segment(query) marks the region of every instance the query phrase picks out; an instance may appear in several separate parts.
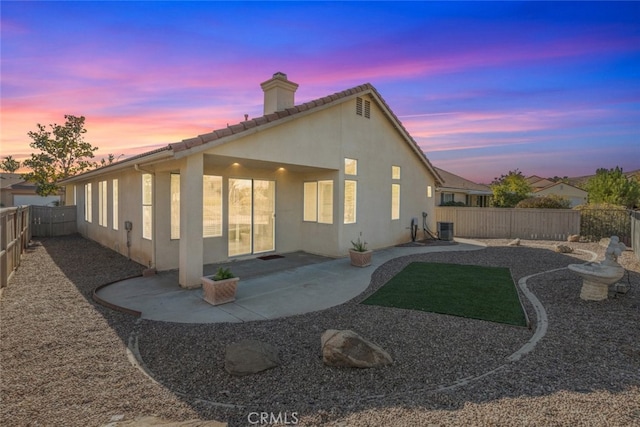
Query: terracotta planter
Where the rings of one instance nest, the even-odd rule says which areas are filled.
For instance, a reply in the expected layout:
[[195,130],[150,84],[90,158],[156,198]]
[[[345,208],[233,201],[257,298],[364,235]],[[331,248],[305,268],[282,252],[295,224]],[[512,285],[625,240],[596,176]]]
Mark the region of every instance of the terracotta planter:
[[362,252],[351,249],[349,250],[351,265],[359,267],[365,267],[371,264],[372,255],[373,251],[369,250]]
[[219,305],[235,301],[235,297],[237,286],[239,279],[238,277],[215,281],[212,276],[206,276],[201,278],[203,291],[204,300],[213,305]]

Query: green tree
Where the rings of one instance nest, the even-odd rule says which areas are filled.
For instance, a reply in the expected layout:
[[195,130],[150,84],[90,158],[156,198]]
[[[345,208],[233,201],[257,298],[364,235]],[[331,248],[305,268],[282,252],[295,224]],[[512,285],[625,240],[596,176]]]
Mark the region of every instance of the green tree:
[[38,130],[29,132],[28,136],[33,140],[29,145],[40,152],[31,154],[31,158],[24,161],[23,165],[31,169],[29,173],[23,174],[23,179],[37,183],[37,193],[42,196],[57,194],[61,189],[57,182],[64,179],[82,172],[95,166],[91,160],[94,156],[93,152],[99,149],[84,141],[83,135],[88,131],[84,128],[85,116],[64,115],[66,121],[64,125],[50,124],[50,132],[42,124],[37,124]]
[[13,173],[20,168],[20,162],[15,160],[11,155],[5,157],[4,158],[0,164],[0,170],[3,170],[9,173]]
[[493,193],[492,206],[497,207],[514,207],[522,200],[527,199],[532,191],[532,188],[526,180],[522,173],[517,169],[513,171],[509,171],[507,175],[503,175],[499,178],[495,178],[490,187],[491,187]]
[[630,208],[640,205],[640,183],[633,177],[630,178],[625,175],[622,168],[617,166],[612,169],[601,168],[596,170],[596,175],[592,177],[587,181],[586,188],[588,195],[589,204],[598,203],[605,203],[624,206]]

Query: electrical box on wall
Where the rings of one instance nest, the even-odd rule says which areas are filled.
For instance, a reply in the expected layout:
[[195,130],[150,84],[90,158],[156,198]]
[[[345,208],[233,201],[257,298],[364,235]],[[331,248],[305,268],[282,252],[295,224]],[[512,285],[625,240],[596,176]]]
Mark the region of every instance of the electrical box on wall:
[[132,222],[130,221],[125,221],[124,226],[125,226],[125,230],[127,231],[131,231],[132,229]]

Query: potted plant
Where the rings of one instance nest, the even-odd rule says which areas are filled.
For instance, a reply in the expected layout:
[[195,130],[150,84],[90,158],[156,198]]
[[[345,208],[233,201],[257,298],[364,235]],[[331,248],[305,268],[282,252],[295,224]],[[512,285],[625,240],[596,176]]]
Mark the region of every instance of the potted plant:
[[358,238],[357,241],[351,241],[353,247],[349,250],[351,265],[361,267],[365,267],[370,265],[373,251],[367,249],[367,243]]
[[213,305],[218,305],[234,301],[239,277],[235,277],[233,273],[228,268],[224,269],[220,266],[215,275],[202,277],[203,297],[209,303]]

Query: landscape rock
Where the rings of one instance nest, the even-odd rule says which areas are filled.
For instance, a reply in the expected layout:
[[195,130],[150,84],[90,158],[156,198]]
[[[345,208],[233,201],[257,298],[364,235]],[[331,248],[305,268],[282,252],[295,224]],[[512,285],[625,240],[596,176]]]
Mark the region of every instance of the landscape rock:
[[267,343],[256,340],[244,340],[239,342],[231,344],[226,348],[225,363],[225,370],[230,374],[240,376],[254,374],[280,365],[280,361],[277,348]]
[[574,249],[566,245],[560,244],[556,244],[554,247],[555,252],[562,253],[572,253]]
[[611,241],[610,237],[604,237],[606,238],[601,238],[599,242],[597,243],[601,246],[606,248],[607,247],[608,247]]
[[321,340],[323,361],[325,365],[339,367],[369,368],[374,367],[388,365],[393,363],[391,356],[384,350],[376,344],[369,341],[350,330],[327,330],[322,335]]
[[579,242],[580,240],[580,235],[576,234],[572,235],[569,235],[567,239],[568,242]]
[[520,238],[517,238],[513,240],[507,245],[512,246],[520,246],[521,241]]

